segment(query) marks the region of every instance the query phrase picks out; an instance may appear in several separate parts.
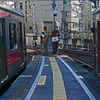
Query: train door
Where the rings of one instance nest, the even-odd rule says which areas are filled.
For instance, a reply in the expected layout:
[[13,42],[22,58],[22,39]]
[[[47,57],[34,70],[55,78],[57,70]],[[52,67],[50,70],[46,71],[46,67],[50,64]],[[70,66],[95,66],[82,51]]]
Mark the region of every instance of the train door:
[[96,41],[97,45],[96,43],[96,59],[97,63],[96,63],[98,75],[100,74],[100,21],[98,21],[97,26],[98,31],[97,29]]
[[26,49],[26,39],[25,28],[25,23],[23,23],[24,35],[24,40],[25,52],[25,59],[27,54]]
[[6,79],[7,77],[7,57],[6,44],[5,32],[3,31],[5,30],[4,27],[4,20],[2,19],[0,19],[0,80],[2,84]]
[[22,31],[22,24],[23,23],[19,22],[19,43],[20,55],[21,64],[23,65],[24,58],[23,57],[23,44]]

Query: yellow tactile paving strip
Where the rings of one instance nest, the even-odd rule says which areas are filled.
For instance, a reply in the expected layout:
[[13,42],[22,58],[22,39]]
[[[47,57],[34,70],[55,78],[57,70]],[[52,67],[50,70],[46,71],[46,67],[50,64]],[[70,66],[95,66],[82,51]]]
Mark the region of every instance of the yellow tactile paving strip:
[[45,66],[49,66],[48,63],[47,65],[43,65]]
[[64,85],[62,75],[60,71],[59,67],[54,57],[49,57],[51,64],[53,75],[53,100],[67,100],[67,98]]
[[46,77],[47,76],[40,76],[40,78],[37,85],[45,85]]

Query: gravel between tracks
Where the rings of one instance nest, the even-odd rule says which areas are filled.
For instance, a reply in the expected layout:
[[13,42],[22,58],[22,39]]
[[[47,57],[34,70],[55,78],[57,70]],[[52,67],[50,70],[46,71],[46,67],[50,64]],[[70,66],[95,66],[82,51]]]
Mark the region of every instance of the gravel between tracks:
[[73,58],[75,58],[79,60],[89,64],[93,64],[93,57],[83,55],[70,53],[62,53],[69,56]]

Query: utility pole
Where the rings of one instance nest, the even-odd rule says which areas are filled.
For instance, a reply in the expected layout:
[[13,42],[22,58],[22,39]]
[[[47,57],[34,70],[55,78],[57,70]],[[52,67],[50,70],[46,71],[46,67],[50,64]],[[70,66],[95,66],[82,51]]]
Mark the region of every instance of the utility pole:
[[84,27],[83,24],[84,26],[83,21],[83,4],[81,4],[81,44],[84,44]]
[[65,6],[63,5],[62,15],[62,19],[61,28],[61,38],[63,38],[64,32],[64,28],[65,16]]
[[[66,18],[65,18],[65,4],[67,5],[67,1],[63,0],[63,10],[61,12],[62,13],[62,22],[61,22],[61,38],[64,38],[64,33],[65,33],[65,25],[64,24],[66,20]],[[66,3],[64,4],[64,3]]]
[[56,5],[55,0],[53,0],[52,9],[53,7],[53,26],[55,27],[56,26],[55,17],[56,15],[57,17],[57,12],[55,6],[56,8]]
[[84,29],[83,16],[83,8],[84,10],[83,5],[83,0],[80,0],[81,13],[81,17],[80,21],[81,25],[80,24],[81,32],[81,44],[84,44]]
[[35,33],[36,33],[35,20],[35,5],[33,1],[32,3],[32,8],[33,6],[32,13],[32,32]]
[[62,19],[61,28],[61,37],[64,38],[65,33],[67,37],[68,36],[70,32],[69,30],[71,30],[71,1],[69,0],[63,0],[63,10],[61,11],[62,15]]

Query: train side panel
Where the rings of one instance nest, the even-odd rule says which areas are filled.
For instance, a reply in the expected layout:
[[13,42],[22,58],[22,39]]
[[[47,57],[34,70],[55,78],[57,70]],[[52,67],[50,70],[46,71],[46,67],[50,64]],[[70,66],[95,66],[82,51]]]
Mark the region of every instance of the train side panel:
[[[7,65],[3,67],[6,67],[7,71],[6,72],[7,79],[3,82],[2,83],[1,85],[0,83],[0,88],[13,77],[25,66],[26,66],[25,63],[26,65],[25,61],[26,63],[26,58],[25,54],[26,56],[25,52],[26,54],[25,49],[26,49],[25,46],[26,48],[25,44],[26,46],[25,39],[25,33],[23,28],[23,24],[22,20],[17,20],[17,19],[16,15],[15,14],[13,19],[8,17],[4,17],[5,24],[4,28],[5,26],[5,34],[6,38],[5,36],[6,53],[5,58],[6,58],[6,62],[5,62]],[[20,19],[22,19],[24,18],[20,16],[21,17],[17,17]],[[0,75],[0,80],[2,80],[1,77]]]
[[94,73],[100,80],[100,7],[98,7],[93,13],[93,19],[95,30],[95,49],[94,54],[95,52],[94,57],[94,65],[95,63],[94,69]]

